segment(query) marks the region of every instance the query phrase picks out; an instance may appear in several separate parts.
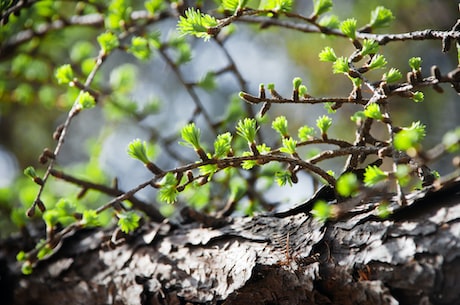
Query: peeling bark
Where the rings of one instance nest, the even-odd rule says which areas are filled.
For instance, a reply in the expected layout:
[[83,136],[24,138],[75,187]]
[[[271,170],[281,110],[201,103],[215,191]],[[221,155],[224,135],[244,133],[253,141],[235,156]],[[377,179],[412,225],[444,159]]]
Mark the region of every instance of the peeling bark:
[[[16,265],[5,269],[0,265],[2,283],[15,283],[10,289],[1,292],[5,300],[10,299],[12,304],[153,304],[386,304],[460,304],[460,179],[437,190],[429,188],[412,195],[406,207],[396,207],[393,215],[385,220],[375,216],[375,201],[357,206],[338,220],[320,224],[307,213],[297,213],[283,217],[271,214],[206,222],[190,222],[186,224],[146,223],[136,233],[126,237],[125,243],[115,248],[107,247],[108,232],[92,230],[78,232],[67,240],[55,256],[39,265],[31,276],[19,276]],[[6,249],[0,262],[7,261]]]

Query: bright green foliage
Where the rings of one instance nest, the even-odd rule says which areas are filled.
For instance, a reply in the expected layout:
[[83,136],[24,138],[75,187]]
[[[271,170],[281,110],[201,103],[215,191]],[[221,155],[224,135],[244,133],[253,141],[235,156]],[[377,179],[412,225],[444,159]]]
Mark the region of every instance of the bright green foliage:
[[246,0],[222,0],[221,3],[223,9],[226,10],[234,12],[241,8],[245,7],[248,1]]
[[74,78],[74,75],[73,70],[70,64],[66,64],[61,66],[56,70],[55,76],[59,84],[68,84],[72,82]]
[[376,103],[371,103],[365,108],[364,113],[366,117],[378,120],[382,119],[383,116],[380,110],[380,108],[378,104]]
[[419,57],[413,57],[408,60],[409,65],[413,71],[418,71],[421,67],[422,59]]
[[368,66],[370,70],[374,69],[378,69],[383,68],[386,66],[387,62],[383,55],[379,54],[374,56]]
[[94,98],[89,92],[85,91],[84,92],[80,92],[79,96],[77,97],[76,104],[77,109],[89,109],[93,108],[96,104],[96,102]]
[[423,92],[419,91],[413,93],[412,100],[417,103],[422,102],[424,100],[424,96]]
[[353,40],[356,39],[357,21],[357,20],[353,18],[351,18],[344,20],[340,25],[340,30],[348,37]]
[[292,186],[292,182],[291,173],[288,171],[279,171],[281,172],[277,172],[275,176],[276,181],[279,186],[284,186],[288,183],[291,187]]
[[54,210],[46,210],[43,215],[43,220],[44,220],[47,227],[51,228],[55,226],[59,221],[60,214],[58,210],[52,209]]
[[363,56],[377,53],[379,49],[379,43],[373,40],[365,39],[364,40],[362,44],[363,46],[361,52],[361,53]]
[[261,9],[268,10],[270,10],[278,12],[288,12],[292,10],[292,4],[293,0],[264,0],[266,1],[261,1]]
[[331,0],[313,0],[313,6],[314,4],[313,13],[314,16],[318,16],[323,14],[331,10],[333,5],[333,1]]
[[138,228],[139,224],[139,221],[141,218],[138,214],[132,211],[127,211],[120,213],[117,214],[118,219],[118,223],[117,223],[122,232],[127,233],[133,232],[134,230]]
[[237,134],[244,138],[248,143],[252,143],[255,142],[256,134],[258,129],[256,121],[254,118],[245,118],[244,120],[240,120],[236,126]]
[[112,0],[108,8],[108,13],[105,19],[105,24],[108,29],[117,30],[122,30],[129,21],[132,10],[131,1],[127,0]]
[[33,274],[32,273],[33,271],[33,267],[29,261],[27,261],[22,264],[21,269],[22,274],[27,275]]
[[404,128],[394,136],[394,145],[395,149],[405,151],[411,148],[415,148],[424,138],[426,134],[426,126],[417,121],[418,122],[413,122],[411,126],[407,128]]
[[359,190],[359,181],[357,177],[354,173],[348,172],[350,173],[346,173],[339,177],[336,184],[336,189],[339,195],[346,197],[352,196],[356,195]]
[[390,68],[390,70],[383,75],[383,80],[384,80],[388,83],[394,82],[399,80],[402,78],[402,74],[401,73],[398,69],[394,68]]
[[288,122],[285,116],[278,116],[272,123],[272,128],[278,132],[281,136],[282,137],[287,137],[289,136],[288,131]]
[[332,119],[329,117],[325,115],[319,117],[316,122],[317,127],[318,127],[322,134],[326,134],[329,128],[332,124]]
[[128,155],[133,158],[138,160],[146,164],[150,162],[149,158],[147,156],[147,144],[144,140],[143,142],[139,139],[135,139],[129,143],[127,150]]
[[300,85],[302,84],[302,78],[299,77],[295,77],[293,80],[293,86],[294,90],[299,90]]
[[32,179],[34,179],[38,177],[38,176],[36,172],[34,167],[32,166],[28,166],[28,167],[24,169],[23,173],[28,177]]
[[387,179],[388,175],[384,172],[377,166],[373,165],[375,166],[370,166],[366,167],[364,175],[364,182],[365,186],[370,187],[374,186],[378,183]]
[[185,17],[181,16],[177,26],[180,33],[185,34],[193,35],[199,38],[204,38],[205,41],[209,40],[212,36],[208,32],[210,28],[212,28],[218,25],[218,21],[213,17],[207,14],[203,14],[197,9],[192,8],[188,8],[185,13]]
[[297,141],[290,137],[288,138],[283,138],[282,141],[283,147],[280,148],[280,151],[286,153],[293,155],[296,153],[296,149]]
[[88,209],[83,211],[82,219],[80,222],[81,225],[86,228],[101,226],[100,225],[99,215],[96,210]]
[[158,11],[162,10],[164,8],[165,4],[166,3],[162,0],[148,0],[150,1],[145,1],[144,5],[147,11],[148,11],[153,15]]
[[300,85],[298,89],[299,93],[299,96],[304,97],[306,97],[308,94],[308,90],[306,86],[304,85]]
[[344,57],[339,57],[333,64],[333,72],[334,74],[338,74],[342,73],[347,74],[349,71],[348,59]]
[[307,125],[300,127],[298,131],[298,136],[301,141],[305,141],[310,140],[313,138],[315,131],[314,127],[306,126]]
[[166,174],[161,183],[161,187],[158,192],[158,196],[160,201],[165,202],[169,204],[176,202],[178,194],[177,186],[178,182],[174,174],[170,172]]
[[318,24],[321,26],[333,29],[338,29],[340,25],[340,21],[338,17],[339,16],[333,15],[326,15],[328,16],[324,16],[319,20]]
[[319,53],[319,57],[320,61],[327,62],[335,62],[337,59],[337,57],[332,47],[326,47]]
[[207,164],[199,167],[200,173],[202,175],[209,175],[210,177],[215,174],[218,169],[218,166],[215,164]]
[[215,152],[213,157],[218,158],[226,157],[229,153],[231,151],[231,147],[232,135],[228,132],[226,132],[226,133],[218,135],[217,138],[214,143],[214,148]]
[[328,203],[323,200],[318,200],[314,205],[312,209],[312,214],[315,219],[322,222],[325,222],[332,217],[332,210],[330,205]]
[[374,29],[378,28],[387,27],[395,18],[390,10],[382,6],[377,6],[371,13],[370,27]]
[[110,53],[112,50],[119,47],[119,41],[117,36],[111,32],[105,32],[97,37],[97,40],[103,52],[106,54]]
[[443,137],[442,142],[448,152],[454,153],[460,150],[460,127],[455,128],[457,129],[447,132]]
[[200,137],[201,133],[200,129],[196,127],[195,123],[190,123],[183,127],[181,131],[181,136],[184,141],[189,144],[195,149],[199,149],[201,148],[200,141]]
[[150,51],[149,43],[147,39],[143,37],[133,37],[131,42],[131,46],[127,50],[139,59],[144,60],[149,59],[151,54],[151,49]]

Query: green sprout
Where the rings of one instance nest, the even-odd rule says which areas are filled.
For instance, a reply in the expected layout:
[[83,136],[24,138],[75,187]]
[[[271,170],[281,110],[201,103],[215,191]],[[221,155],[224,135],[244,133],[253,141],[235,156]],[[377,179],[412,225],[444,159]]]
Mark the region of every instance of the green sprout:
[[348,197],[356,195],[359,190],[359,181],[357,177],[354,173],[349,172],[344,174],[339,177],[336,183],[336,189],[339,195],[346,197]]
[[257,130],[258,130],[256,120],[253,118],[245,118],[244,120],[240,120],[237,125],[236,130],[237,130],[237,134],[244,138],[248,143],[253,143],[255,142]]
[[288,171],[279,171],[281,172],[276,172],[275,177],[275,179],[278,185],[280,186],[284,186],[288,183],[291,187],[292,186],[292,182],[291,173]]
[[82,219],[81,219],[80,223],[83,227],[88,228],[92,227],[96,227],[100,225],[99,216],[96,210],[89,209],[83,211]]
[[395,18],[390,10],[382,6],[377,6],[371,13],[371,18],[369,26],[374,29],[378,28],[387,27]]
[[319,53],[319,57],[320,61],[325,62],[335,62],[337,59],[337,57],[332,47],[326,47]]
[[263,1],[260,3],[264,5],[260,9],[275,11],[276,12],[288,12],[292,10],[292,4],[293,0],[266,0],[268,1]]
[[333,1],[331,0],[313,0],[313,14],[314,16],[318,16],[323,14],[327,12],[332,9],[333,3]]
[[151,51],[149,47],[149,43],[147,39],[143,37],[133,37],[131,42],[131,46],[127,50],[139,59],[144,60],[149,59],[151,54]]
[[129,143],[127,150],[127,152],[129,156],[142,162],[147,165],[150,161],[147,156],[147,144],[144,140],[143,142],[139,139],[135,139]]
[[278,116],[272,123],[272,128],[278,132],[283,138],[288,137],[289,137],[288,130],[288,122],[285,116]]
[[325,115],[323,115],[317,119],[316,124],[319,129],[320,130],[323,137],[326,135],[328,130],[332,124],[332,119],[329,117]]
[[175,203],[177,199],[178,193],[177,186],[178,182],[174,174],[170,172],[166,174],[161,183],[161,188],[159,189],[158,196],[160,201],[165,202],[169,204]]
[[340,57],[336,59],[336,60],[333,64],[333,73],[336,74],[345,73],[346,75],[349,71],[348,59],[344,57]]
[[395,149],[399,150],[406,151],[417,146],[423,140],[426,135],[426,126],[417,121],[418,122],[413,122],[411,126],[407,128],[403,128],[402,130],[395,134],[394,138],[394,142],[393,142]]
[[201,133],[200,129],[196,127],[195,123],[190,123],[183,127],[181,131],[181,136],[184,141],[189,144],[196,150],[201,148],[200,141],[200,137]]
[[97,38],[97,40],[104,54],[108,54],[109,53],[114,49],[119,47],[119,41],[117,36],[111,32],[107,32],[100,34]]
[[348,37],[353,40],[357,39],[356,38],[357,20],[353,18],[351,18],[344,20],[340,25],[340,30]]
[[320,26],[329,28],[334,29],[338,29],[340,25],[340,21],[337,15],[327,15],[327,16],[323,16],[319,21],[318,23]]
[[93,108],[96,104],[95,98],[88,92],[86,91],[82,92],[81,91],[77,98],[76,103],[76,109],[78,110],[85,109],[89,109]]
[[369,69],[378,69],[383,68],[386,66],[387,62],[383,55],[379,54],[373,57],[371,61],[368,65]]
[[165,5],[164,1],[162,0],[152,0],[148,1],[145,1],[144,5],[147,11],[153,15],[158,11],[160,11]]
[[314,127],[306,126],[307,125],[300,127],[298,131],[298,137],[301,141],[305,141],[310,140],[313,138],[315,131]]
[[379,48],[379,44],[375,40],[369,39],[364,39],[362,48],[361,53],[363,56],[377,53],[377,52]]
[[299,96],[301,96],[305,98],[308,97],[308,90],[306,86],[304,85],[300,85],[298,90],[299,92]]
[[68,84],[72,82],[73,82],[74,77],[74,73],[72,68],[70,64],[66,64],[57,68],[56,71],[55,76],[59,84]]
[[370,187],[374,186],[378,183],[386,179],[387,179],[388,175],[384,172],[377,166],[373,165],[374,166],[370,166],[366,167],[364,175],[364,182],[365,186]]
[[364,113],[366,117],[378,120],[381,120],[383,116],[380,110],[380,108],[378,104],[376,103],[371,103],[365,108]]
[[415,92],[414,92],[412,96],[412,100],[417,103],[422,102],[424,100],[424,96],[423,92],[419,91]]
[[212,36],[209,32],[210,29],[215,27],[218,25],[218,21],[213,17],[207,14],[201,13],[198,9],[192,8],[188,8],[185,12],[185,17],[181,16],[178,23],[177,27],[179,32],[185,35],[186,34],[193,35],[199,38],[204,38],[205,41],[209,40]]
[[214,156],[215,158],[219,158],[226,157],[229,153],[231,151],[231,147],[232,135],[228,132],[226,132],[226,133],[218,135],[214,143],[214,152],[215,150]]
[[297,141],[290,137],[286,138],[283,138],[282,141],[283,147],[280,148],[280,151],[286,153],[293,155],[296,155],[296,149]]
[[401,73],[398,69],[394,68],[390,68],[390,70],[389,71],[384,73],[383,78],[383,80],[387,82],[388,83],[397,81],[402,78],[402,74]]
[[325,222],[332,217],[332,209],[331,207],[326,201],[322,200],[318,200],[314,205],[312,209],[312,214],[315,219],[321,222]]
[[118,226],[121,230],[122,232],[127,233],[133,232],[133,231],[139,227],[139,221],[141,218],[138,214],[132,211],[128,211],[128,212],[117,213],[118,221]]
[[32,179],[35,183],[39,185],[43,185],[44,182],[43,181],[37,174],[34,167],[32,166],[28,166],[28,167],[23,170],[25,171],[23,171],[25,175]]
[[421,67],[422,59],[419,57],[413,57],[408,60],[409,65],[414,72],[419,71]]

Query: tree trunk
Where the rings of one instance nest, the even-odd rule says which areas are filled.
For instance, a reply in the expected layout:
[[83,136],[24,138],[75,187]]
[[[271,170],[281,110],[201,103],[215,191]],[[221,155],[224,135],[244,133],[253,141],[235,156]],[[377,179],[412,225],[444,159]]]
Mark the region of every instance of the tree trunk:
[[187,210],[184,223],[146,223],[134,234],[124,237],[124,242],[117,246],[111,245],[111,232],[99,230],[79,231],[67,239],[56,255],[38,265],[31,276],[18,276],[17,266],[5,266],[8,245],[4,245],[3,257],[0,261],[3,300],[9,300],[13,304],[231,304],[409,304],[460,304],[460,179],[435,190],[433,186],[410,196],[406,207],[391,203],[394,213],[385,219],[375,216],[375,202],[357,205],[343,213],[336,220],[323,223],[316,220],[308,213],[280,213],[238,218],[216,219]]

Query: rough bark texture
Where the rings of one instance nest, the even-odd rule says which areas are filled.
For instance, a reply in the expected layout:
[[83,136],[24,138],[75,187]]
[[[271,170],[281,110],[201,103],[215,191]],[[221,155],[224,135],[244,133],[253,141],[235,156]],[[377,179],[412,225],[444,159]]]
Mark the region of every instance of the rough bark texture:
[[200,222],[194,221],[179,225],[169,223],[157,224],[147,223],[120,246],[113,248],[106,247],[110,234],[102,231],[82,231],[67,239],[57,255],[39,265],[31,276],[19,276],[16,269],[6,266],[7,257],[0,261],[3,300],[8,300],[15,304],[274,304],[424,304],[460,304],[460,180],[436,190],[428,189],[413,195],[406,207],[398,207],[391,217],[383,220],[375,216],[375,204],[371,202],[356,207],[335,221],[323,224],[313,219],[309,214],[301,213],[283,217],[273,214],[221,220],[205,219]]

